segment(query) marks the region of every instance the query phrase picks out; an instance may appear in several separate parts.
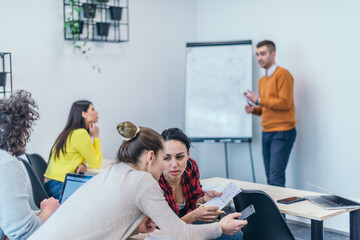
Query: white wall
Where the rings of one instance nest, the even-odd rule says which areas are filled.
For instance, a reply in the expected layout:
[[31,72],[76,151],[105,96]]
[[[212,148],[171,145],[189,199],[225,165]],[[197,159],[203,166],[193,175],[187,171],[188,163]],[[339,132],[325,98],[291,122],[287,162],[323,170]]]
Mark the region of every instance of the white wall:
[[[213,0],[198,0],[196,13],[197,41],[245,40],[250,39],[256,43],[265,39],[272,39],[277,45],[277,63],[286,68],[293,74],[295,81],[295,102],[298,134],[287,171],[287,186],[316,191],[305,184],[309,182],[352,197],[360,198],[359,184],[360,180],[359,170],[360,164],[358,153],[360,145],[358,139],[359,133],[360,112],[357,106],[360,84],[358,71],[359,59],[360,15],[358,13],[360,2],[356,1],[296,1],[276,0],[272,1],[262,0],[249,1],[243,0],[225,0],[220,2]],[[198,145],[193,154],[201,159],[201,168],[203,175],[215,176],[219,171],[213,169],[217,162],[223,162],[223,146],[210,147],[205,145]],[[230,176],[238,179],[251,180],[250,169],[246,146],[234,145],[230,147],[232,165]],[[258,117],[254,121],[254,154],[256,165],[256,171],[259,182],[266,183],[262,161],[260,140],[261,130]],[[325,226],[348,232],[348,215],[344,215],[325,221]],[[254,89],[257,89],[257,80],[264,71],[256,67]]]
[[[130,42],[117,44],[91,44],[91,61],[102,66],[102,74],[95,73],[81,54],[73,53],[71,42],[63,40],[63,24],[62,1],[36,1],[17,2],[6,1],[0,2],[0,30],[0,51],[12,52],[14,89],[26,89],[32,92],[39,105],[41,116],[28,147],[28,152],[37,152],[46,158],[54,140],[64,126],[72,102],[79,99],[90,99],[101,114],[99,124],[104,157],[113,158],[121,140],[114,128],[119,121],[130,120],[138,124],[152,127],[158,131],[175,126],[183,127],[184,107],[184,55],[185,42],[251,39],[255,42],[269,38],[277,43],[277,63],[291,71],[295,79],[295,96],[298,135],[287,172],[287,186],[312,190],[305,183],[310,182],[341,193],[360,198],[360,193],[357,186],[360,181],[358,171],[360,163],[357,151],[360,146],[356,138],[359,134],[360,111],[356,108],[360,83],[358,79],[359,34],[360,18],[357,11],[360,5],[357,1],[294,1],[276,0],[272,1],[258,0],[253,1],[237,0],[216,1],[212,0],[152,0],[130,0]],[[225,176],[222,144],[196,144],[191,154],[199,161],[202,177]],[[247,144],[230,144],[229,149],[231,164],[230,176],[238,179],[251,180],[248,148]],[[266,183],[261,155],[259,118],[255,118],[253,151],[258,182]],[[348,217],[344,215],[325,222],[325,226],[348,231]],[[254,78],[258,79],[263,73],[260,69],[256,69]]]
[[30,91],[39,105],[41,118],[34,129],[31,141],[28,145],[28,152],[37,152],[46,158],[55,139],[65,125],[71,105],[76,100],[87,99],[92,101],[99,113],[100,136],[102,140],[103,154],[105,158],[113,158],[122,140],[116,130],[117,123],[129,119],[139,125],[150,126],[159,131],[169,126],[183,126],[184,98],[184,70],[185,66],[184,51],[185,43],[194,40],[195,32],[193,25],[195,21],[195,9],[193,1],[159,0],[152,1],[142,0],[129,0],[130,18],[130,41],[126,43],[89,43],[92,49],[89,53],[92,62],[101,65],[102,73],[98,74],[92,70],[90,65],[80,53],[74,53],[71,41],[63,41],[63,1],[38,1],[22,1],[21,8],[18,2],[4,1],[0,4],[0,27],[1,31],[0,44],[0,51],[12,52],[13,62],[13,79],[15,89],[26,89]]

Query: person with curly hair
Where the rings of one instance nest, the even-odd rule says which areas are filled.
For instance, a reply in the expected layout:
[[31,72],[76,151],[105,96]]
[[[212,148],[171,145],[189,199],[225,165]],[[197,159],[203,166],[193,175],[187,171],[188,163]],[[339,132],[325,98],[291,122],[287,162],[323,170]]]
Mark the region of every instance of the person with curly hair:
[[[84,173],[87,169],[85,164],[85,160],[92,168],[100,168],[102,161],[102,156],[101,143],[99,137],[99,127],[95,124],[98,120],[98,111],[95,110],[93,105],[90,101],[82,100],[74,102],[71,108],[67,123],[65,127],[56,140],[51,150],[49,158],[49,165],[44,175],[45,177],[45,188],[49,196],[59,199],[61,194],[66,174],[69,173]],[[92,143],[91,135],[94,138]]]
[[16,157],[24,154],[26,144],[29,140],[34,122],[40,117],[37,111],[38,107],[32,98],[30,93],[23,90],[14,93],[7,99],[0,99],[0,239],[26,239],[46,221],[50,216],[59,206],[59,202],[53,198],[46,199],[41,202],[40,213],[38,213],[38,209],[32,209],[30,204],[32,195],[31,189],[31,185],[28,179],[24,168]]

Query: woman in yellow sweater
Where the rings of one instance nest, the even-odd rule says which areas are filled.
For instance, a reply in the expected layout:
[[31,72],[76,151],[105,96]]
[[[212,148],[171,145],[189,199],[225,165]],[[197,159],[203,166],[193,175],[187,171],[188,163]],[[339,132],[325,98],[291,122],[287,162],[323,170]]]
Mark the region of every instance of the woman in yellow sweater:
[[[45,177],[45,188],[49,196],[59,199],[66,173],[84,173],[86,170],[85,160],[92,168],[99,168],[102,161],[101,143],[99,137],[99,128],[95,124],[98,120],[98,113],[91,102],[85,100],[74,102],[71,108],[67,123],[65,127],[56,140],[51,150],[47,169],[44,175]],[[91,135],[94,138],[92,143]]]

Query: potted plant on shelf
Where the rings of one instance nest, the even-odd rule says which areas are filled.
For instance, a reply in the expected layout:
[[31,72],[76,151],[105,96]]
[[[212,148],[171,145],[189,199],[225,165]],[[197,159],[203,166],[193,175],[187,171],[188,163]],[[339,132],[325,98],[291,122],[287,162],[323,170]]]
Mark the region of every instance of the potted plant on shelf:
[[69,20],[66,24],[65,22],[65,27],[70,27],[70,33],[74,39],[78,39],[83,32],[83,30],[84,22],[80,20]]
[[[64,31],[67,31],[68,26],[70,30],[70,34],[74,40],[79,38],[83,31],[84,22],[80,20],[80,13],[81,9],[79,6],[79,0],[71,0],[69,1],[70,3],[71,11],[66,19],[66,21],[64,25]],[[76,16],[77,14],[77,18]]]
[[109,32],[110,23],[102,22],[97,22],[96,24],[97,30],[97,34],[102,37],[107,37]]
[[109,7],[110,15],[111,20],[120,21],[122,16],[122,9],[124,8],[120,7],[120,0],[116,0],[115,2],[115,6],[113,6]]
[[96,13],[97,6],[94,2],[94,0],[91,0],[91,3],[84,3],[82,4],[83,14],[85,18],[92,19],[95,17]]
[[[103,2],[99,9],[101,18],[100,17],[101,21],[96,23],[97,35],[103,37],[107,37],[109,32],[110,23],[106,22],[105,23],[106,17],[106,11],[104,17],[104,12],[106,8],[105,3]],[[104,0],[100,0],[102,1],[104,1]]]
[[[80,37],[83,32],[84,21],[80,20],[81,16],[80,15],[81,11],[84,11],[84,7],[82,4],[80,8],[80,0],[69,0],[70,5],[71,9],[64,25],[64,31],[67,32],[69,27],[69,33],[71,37],[73,45],[73,49],[81,52],[92,67],[93,69],[99,73],[101,73],[101,69],[99,65],[97,64],[93,64],[90,57],[87,53],[92,49],[87,45],[88,39],[87,37]],[[90,17],[87,24],[91,23],[94,20]]]

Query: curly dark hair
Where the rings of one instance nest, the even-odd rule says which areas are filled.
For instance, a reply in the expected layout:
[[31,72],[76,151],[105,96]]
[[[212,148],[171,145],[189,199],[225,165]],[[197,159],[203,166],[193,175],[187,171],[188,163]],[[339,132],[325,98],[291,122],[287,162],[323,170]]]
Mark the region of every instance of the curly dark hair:
[[39,119],[38,106],[32,98],[31,93],[24,90],[18,90],[11,95],[8,99],[0,99],[0,148],[9,152],[13,155],[16,156],[22,155],[24,153],[26,144],[30,139],[32,128],[35,121]]

